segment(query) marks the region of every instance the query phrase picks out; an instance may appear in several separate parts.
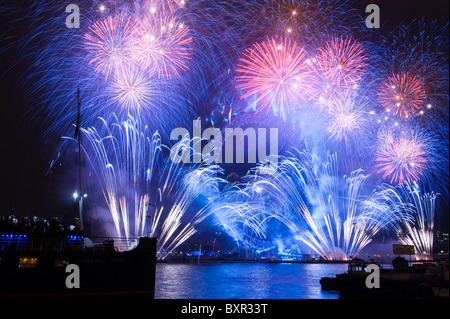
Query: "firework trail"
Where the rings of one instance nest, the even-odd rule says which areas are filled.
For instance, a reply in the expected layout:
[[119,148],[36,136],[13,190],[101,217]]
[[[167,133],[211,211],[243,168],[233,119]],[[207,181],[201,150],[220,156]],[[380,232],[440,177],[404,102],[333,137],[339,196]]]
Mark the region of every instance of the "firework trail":
[[[236,89],[236,79],[242,74],[236,70],[242,62],[238,60],[246,57],[257,44],[261,45],[273,39],[299,44],[299,47],[312,47],[316,48],[318,39],[325,39],[332,30],[355,30],[362,25],[357,22],[357,10],[352,9],[347,1],[284,1],[257,0],[231,1],[221,1],[201,0],[199,1],[190,1],[186,6],[190,18],[188,22],[196,36],[194,37],[195,49],[192,66],[198,75],[195,82],[195,91],[203,93],[192,97],[202,110],[207,110],[212,113],[217,108],[222,108],[223,99],[232,109],[234,114],[239,115],[241,111],[261,107],[253,102],[257,97],[241,99],[244,90]],[[292,106],[279,105],[287,115],[288,110],[292,111]],[[300,93],[294,91],[290,88],[289,92],[299,97]],[[279,60],[282,65],[290,62]],[[277,116],[281,116],[282,112],[278,110]],[[246,61],[252,63],[251,57]],[[264,66],[271,65],[267,61]]]
[[270,38],[261,43],[257,43],[250,49],[246,51],[240,59],[237,68],[237,88],[244,91],[242,98],[256,96],[254,102],[258,111],[267,108],[272,108],[275,113],[283,117],[309,101],[316,95],[320,105],[334,97],[337,91],[356,91],[363,76],[367,58],[362,44],[356,42],[349,38],[340,39],[334,39],[326,43],[325,47],[319,49],[315,57],[310,58],[306,51],[296,43],[287,38],[276,39]]
[[106,81],[109,76],[113,76],[118,74],[123,71],[133,67],[133,63],[131,50],[130,39],[132,38],[134,26],[131,23],[130,17],[124,13],[117,16],[109,16],[102,20],[94,22],[88,29],[88,33],[84,34],[84,44],[87,54],[88,59],[90,59],[89,63],[94,65],[94,72],[104,74]]
[[267,182],[259,176],[248,175],[244,177],[242,181],[237,184],[230,184],[222,191],[219,200],[209,207],[210,211],[215,217],[217,224],[223,227],[236,242],[249,247],[260,249],[264,246],[270,246],[273,239],[270,233],[270,224],[275,220],[285,221],[281,215],[277,213],[278,205],[273,205],[274,202],[267,198],[272,198],[273,194],[267,192]]
[[103,195],[115,226],[116,236],[130,238],[135,238],[143,235],[150,197],[152,190],[151,182],[156,176],[158,161],[162,148],[159,134],[150,135],[146,132],[140,132],[137,128],[137,121],[131,118],[125,122],[108,125],[104,119],[100,119],[108,135],[102,136],[95,127],[80,130],[86,143],[84,149],[88,162],[97,176]]
[[[388,63],[384,77],[384,83],[380,87],[390,91],[386,85],[389,78],[405,79],[404,89],[415,88],[403,98],[407,101],[392,101],[389,109],[391,113],[385,113],[387,118],[391,119],[406,132],[411,131],[409,140],[413,143],[410,155],[417,153],[424,161],[423,157],[427,157],[426,171],[419,169],[416,173],[422,172],[427,174],[420,178],[420,183],[428,189],[432,189],[439,192],[446,201],[448,201],[448,169],[443,170],[442,167],[448,167],[449,127],[448,96],[449,98],[448,75],[448,23],[442,27],[435,22],[427,24],[424,20],[412,25],[398,27],[382,44],[383,50],[381,54]],[[399,120],[393,112],[403,112],[403,117]],[[405,178],[410,184],[419,178]],[[383,98],[382,92],[378,89],[378,98]],[[418,147],[423,148],[426,154],[420,155],[421,151]],[[391,98],[397,98],[397,95],[391,94]],[[391,135],[399,141],[398,135]],[[404,110],[409,113],[406,119]],[[387,112],[386,105],[382,105]]]
[[[84,151],[92,168],[95,173],[115,227],[115,236],[119,237],[123,236],[128,239],[146,235],[146,231],[152,236],[158,236],[158,257],[165,258],[169,252],[176,248],[196,233],[195,227],[208,216],[205,208],[194,206],[201,197],[207,197],[206,204],[217,196],[220,179],[217,175],[221,172],[218,167],[201,165],[194,167],[185,167],[168,161],[163,158],[163,151],[169,149],[161,143],[161,139],[158,133],[150,134],[148,127],[141,131],[137,120],[130,118],[124,122],[117,122],[110,125],[102,118],[101,121],[105,127],[104,131],[109,133],[104,136],[100,135],[97,129],[93,127],[81,130],[85,141]],[[151,212],[150,206],[155,207],[150,224],[147,219]],[[191,211],[198,209],[195,214]]]
[[[276,177],[276,182],[282,189],[289,203],[288,207],[295,218],[291,219],[290,228],[295,230],[300,239],[304,243],[325,259],[346,259],[356,254],[370,242],[373,235],[377,233],[381,226],[377,223],[366,223],[364,219],[360,218],[358,208],[363,184],[367,177],[358,171],[352,173],[350,177],[344,177],[344,186],[341,188],[337,173],[337,161],[335,156],[330,156],[329,161],[323,163],[318,159],[309,154],[299,152],[293,156],[282,161],[279,168],[280,172]],[[295,222],[296,218],[301,222]]]
[[[75,91],[81,89],[83,136],[87,142],[85,153],[95,171],[118,235],[129,237],[141,235],[146,227],[160,238],[159,255],[177,247],[195,232],[195,226],[213,211],[216,219],[237,241],[251,244],[252,238],[272,243],[281,234],[298,239],[324,258],[347,258],[361,250],[379,230],[394,220],[404,219],[409,238],[417,243],[431,227],[423,216],[415,221],[401,211],[432,211],[421,207],[435,201],[432,191],[439,191],[448,202],[448,24],[440,28],[436,23],[402,26],[387,36],[366,29],[360,14],[348,1],[295,0],[146,0],[109,2],[101,5],[95,2],[81,1],[82,19],[81,29],[67,29],[64,23],[67,16],[64,5],[43,1],[22,2],[27,36],[20,40],[20,57],[32,65],[24,76],[24,85],[30,85],[35,107],[32,111],[49,125],[43,138],[70,136],[77,116]],[[217,198],[220,168],[212,166],[187,167],[170,164],[161,154],[168,148],[161,142],[174,127],[189,127],[194,117],[219,128],[247,126],[280,127],[282,157],[277,171],[264,174],[263,164],[254,169],[255,175],[245,176],[240,185],[228,186],[214,204],[196,207],[197,199]],[[412,184],[431,191],[428,198],[411,191],[404,204],[388,189],[366,196],[368,179],[376,185],[385,182],[402,188]],[[154,217],[149,225],[144,219],[156,198]],[[292,147],[310,152],[285,153]],[[333,155],[323,161],[318,158],[337,152],[340,161]],[[430,253],[425,243],[417,250]],[[370,178],[359,168],[375,173]],[[343,171],[352,173],[348,176],[339,175]]]
[[[221,171],[220,167],[213,165],[210,166],[202,165],[194,169],[180,169],[177,165],[172,163],[166,174],[165,180],[161,182],[163,186],[160,190],[162,198],[167,197],[171,200],[162,203],[156,208],[150,228],[150,236],[154,236],[158,238],[158,256],[163,259],[166,258],[169,253],[177,248],[197,232],[195,227],[206,219],[210,215],[209,204],[213,202],[219,195],[219,187],[223,180],[217,176]],[[195,205],[202,197],[206,197],[205,203]],[[181,185],[177,185],[177,181],[181,181]]]
[[[324,117],[327,118],[328,125],[327,126],[330,134],[329,140],[348,142],[357,138],[361,141],[370,129],[371,123],[371,116],[367,102],[350,92],[335,95],[328,103],[328,111],[324,112]],[[355,149],[362,148],[359,144]]]
[[367,59],[363,45],[348,37],[346,38],[333,38],[331,41],[327,42],[324,48],[320,48],[316,56],[316,68],[329,82],[346,87],[351,87],[358,84],[362,77],[362,74],[367,64]]
[[405,185],[404,187],[403,194],[406,194],[405,199],[406,203],[410,203],[413,211],[413,221],[411,222],[405,219],[403,221],[403,225],[400,227],[405,230],[398,232],[404,234],[399,239],[402,244],[408,245],[412,245],[415,247],[416,255],[420,260],[427,259],[433,259],[434,231],[436,208],[436,200],[438,195],[434,193],[430,193],[422,194],[417,183],[410,185]]
[[252,236],[258,239],[273,240],[276,236],[270,234],[269,229],[277,229],[277,235],[281,234],[280,225],[284,225],[291,233],[284,233],[284,238],[292,237],[301,242],[325,259],[347,259],[357,254],[372,241],[373,236],[399,218],[385,206],[368,196],[364,196],[364,183],[368,177],[360,171],[355,171],[349,176],[339,176],[336,156],[330,156],[326,162],[308,153],[294,150],[291,156],[282,158],[277,170],[270,169],[262,165],[254,176],[250,177],[247,183],[239,187],[233,187],[226,193],[226,199],[215,207],[215,214],[220,213],[218,218],[224,227],[231,230],[233,237],[248,243],[253,241],[247,238]]
[[131,70],[123,70],[120,75],[115,76],[110,85],[106,91],[111,94],[111,102],[120,105],[120,107],[130,112],[134,112],[138,111],[146,106],[151,108],[153,104],[152,99],[156,96],[155,92],[157,89],[143,72]]
[[[391,121],[392,125],[403,127],[404,131],[413,131],[410,139],[413,140],[415,135],[414,131],[419,131],[416,146],[427,145],[425,149],[428,160],[427,175],[433,175],[429,180],[428,184],[438,188],[446,199],[448,195],[448,171],[444,172],[440,167],[448,166],[448,148],[448,95],[448,22],[444,27],[440,27],[435,21],[427,25],[423,20],[411,25],[399,27],[382,41],[380,55],[388,64],[384,66],[384,74],[379,75],[383,80],[377,90],[377,98],[384,113],[384,120]],[[420,131],[424,129],[429,132],[427,139],[423,139]],[[430,135],[434,138],[434,142],[429,143]],[[384,127],[380,128],[385,131]]]
[[411,184],[406,183],[395,187],[388,185],[381,185],[375,193],[373,203],[379,206],[377,210],[379,212],[388,210],[396,212],[392,215],[401,217],[390,222],[389,226],[397,235],[399,240],[402,244],[414,246],[416,253],[416,258],[423,260],[433,259],[434,231],[435,221],[437,210],[437,200],[440,195],[433,192],[427,193],[423,193],[418,183]]

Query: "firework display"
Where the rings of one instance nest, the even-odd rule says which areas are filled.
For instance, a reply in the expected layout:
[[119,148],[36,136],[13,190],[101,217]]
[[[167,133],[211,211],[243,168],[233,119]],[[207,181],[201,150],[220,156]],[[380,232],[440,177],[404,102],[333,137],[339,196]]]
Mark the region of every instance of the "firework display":
[[[92,6],[90,2],[81,3],[84,25],[78,29],[68,29],[64,24],[60,27],[62,16],[68,14],[62,11],[61,16],[53,17],[53,13],[57,8],[47,2],[38,3],[28,8],[28,13],[33,16],[36,9],[44,15],[50,14],[45,21],[33,19],[33,35],[24,42],[24,51],[32,49],[34,55],[40,62],[33,66],[25,81],[36,82],[34,86],[35,93],[39,95],[37,106],[51,124],[46,134],[50,137],[65,135],[70,130],[72,118],[77,115],[72,106],[74,95],[69,93],[75,87],[80,89],[82,93],[84,113],[83,124],[88,126],[99,117],[114,122],[114,114],[123,118],[129,114],[165,132],[164,125],[181,124],[193,113],[189,111],[187,100],[178,97],[189,89],[185,86],[187,77],[182,77],[190,67],[189,63],[192,55],[192,38],[188,25],[183,22],[182,8],[176,2],[155,0],[151,1],[122,2],[109,7],[105,4]],[[173,122],[162,121],[161,118],[171,118]],[[50,28],[56,31],[50,35],[46,32]],[[34,39],[39,43],[37,48],[32,43]]]
[[417,135],[413,135],[411,136],[402,136],[386,143],[386,145],[377,152],[375,161],[380,163],[376,165],[379,169],[381,175],[382,173],[384,178],[391,176],[390,181],[392,183],[398,182],[402,183],[406,181],[410,182],[419,180],[425,169],[427,161],[425,145],[418,139]]
[[273,108],[275,112],[283,115],[290,112],[291,107],[295,112],[295,106],[301,105],[302,101],[307,99],[311,84],[308,80],[309,72],[308,63],[312,62],[306,59],[306,55],[302,48],[298,48],[297,43],[292,42],[288,39],[281,39],[278,41],[272,38],[261,44],[255,44],[253,49],[245,53],[237,67],[238,76],[236,81],[240,82],[237,87],[247,91],[243,96],[244,98],[249,97],[254,95],[258,95],[254,102],[257,106],[258,110],[266,108]]
[[[400,220],[401,213],[384,208],[381,202],[370,195],[364,185],[368,176],[358,170],[347,176],[339,172],[337,155],[331,155],[324,161],[310,153],[294,150],[290,156],[283,157],[275,174],[263,174],[246,182],[245,187],[236,192],[235,198],[224,196],[224,203],[218,205],[216,209],[226,211],[220,215],[221,222],[234,233],[242,234],[244,229],[264,239],[271,234],[266,229],[273,229],[273,222],[283,225],[295,239],[305,244],[325,260],[347,259],[355,255],[371,242],[373,236],[383,229]],[[252,241],[244,237],[237,240]],[[266,202],[260,199],[266,197]]]
[[318,52],[314,59],[315,79],[311,82],[316,83],[316,94],[320,100],[328,100],[343,90],[346,90],[357,87],[364,73],[367,59],[363,45],[354,41],[350,38],[334,38],[318,50]]
[[[448,56],[448,27],[420,22],[411,26],[400,26],[388,35],[366,27],[361,13],[344,0],[327,1],[317,0],[254,0],[232,1],[198,0],[121,0],[105,2],[79,1],[82,16],[80,28],[68,28],[63,24],[68,14],[47,1],[35,1],[26,8],[24,20],[29,22],[29,34],[19,42],[23,62],[29,65],[22,81],[31,87],[30,96],[36,100],[33,111],[47,126],[44,137],[54,141],[72,141],[73,127],[77,124],[76,89],[81,91],[83,154],[97,178],[90,180],[99,189],[104,206],[108,209],[116,236],[137,237],[147,234],[158,237],[159,258],[164,258],[194,235],[200,222],[217,224],[238,243],[261,251],[278,243],[328,259],[347,259],[360,253],[381,230],[391,231],[402,243],[414,245],[420,257],[427,258],[432,254],[432,234],[435,217],[445,213],[436,202],[448,202]],[[194,153],[212,139],[204,133],[202,141],[185,140],[176,142],[171,135],[174,129],[185,126],[192,137],[192,122],[197,118],[222,132],[232,128],[278,128],[280,137],[276,166],[265,163],[249,166],[230,165],[223,167],[216,163],[192,165],[172,163],[169,157],[170,149],[179,155],[189,149]]]
[[407,117],[414,115],[418,112],[425,102],[425,92],[418,78],[412,76],[407,74],[397,74],[388,78],[387,82],[383,84],[383,86],[380,90],[379,96],[381,105],[386,109],[386,112],[391,112],[395,115]]
[[412,217],[412,220],[404,218],[398,225],[399,238],[400,242],[406,245],[411,245],[415,247],[416,255],[419,259],[429,260],[433,260],[434,231],[436,207],[436,200],[438,195],[434,193],[429,193],[423,194],[420,189],[417,183],[412,185],[406,184],[402,185],[398,191],[402,197],[402,206],[409,206],[408,208],[404,208],[405,211],[409,210]]
[[[211,213],[205,209],[196,212],[191,208],[200,197],[207,197],[207,202],[212,201],[218,194],[218,188],[221,181],[217,176],[220,172],[220,168],[213,166],[183,167],[163,160],[162,156],[165,146],[161,144],[161,139],[158,133],[151,134],[146,130],[140,131],[138,122],[132,117],[123,122],[109,124],[102,118],[102,122],[108,135],[101,137],[96,128],[92,127],[81,130],[87,141],[84,150],[90,164],[96,175],[95,180],[99,185],[113,222],[116,236],[129,239],[147,235],[158,237],[158,257],[164,259],[168,253],[179,246],[196,232],[195,226]],[[148,216],[150,209],[154,211],[152,220],[148,222]]]

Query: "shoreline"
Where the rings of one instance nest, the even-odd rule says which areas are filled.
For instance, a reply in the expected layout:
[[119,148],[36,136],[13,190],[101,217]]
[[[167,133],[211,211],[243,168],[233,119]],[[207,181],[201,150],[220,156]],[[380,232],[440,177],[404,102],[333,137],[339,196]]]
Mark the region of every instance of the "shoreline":
[[263,260],[238,260],[216,259],[199,259],[201,260],[193,259],[187,259],[185,260],[169,260],[157,261],[157,263],[176,264],[203,264],[236,263],[244,263],[267,264],[346,264],[350,262],[345,260],[332,260],[328,261],[326,260],[306,261],[302,261],[294,260],[290,261],[276,260],[269,261]]

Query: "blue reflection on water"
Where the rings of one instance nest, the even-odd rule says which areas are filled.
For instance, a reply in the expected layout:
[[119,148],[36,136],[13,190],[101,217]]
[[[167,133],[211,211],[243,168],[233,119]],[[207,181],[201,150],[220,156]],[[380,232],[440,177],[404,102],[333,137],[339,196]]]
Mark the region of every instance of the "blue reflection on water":
[[347,264],[281,264],[247,263],[224,263],[220,264],[157,264],[156,273],[156,287],[155,298],[160,299],[337,299],[339,294],[321,291],[319,281],[321,277],[332,276],[338,273],[344,273],[347,269]]

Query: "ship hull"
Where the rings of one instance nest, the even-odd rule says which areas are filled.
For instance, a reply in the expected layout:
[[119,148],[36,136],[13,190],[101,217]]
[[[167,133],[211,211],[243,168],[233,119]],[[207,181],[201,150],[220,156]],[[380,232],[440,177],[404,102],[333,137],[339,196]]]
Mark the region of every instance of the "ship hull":
[[[42,253],[22,252],[0,254],[0,297],[57,297],[61,298],[128,297],[154,298],[156,254],[156,238],[141,238],[137,247],[133,250],[121,252],[111,251],[85,251],[66,253]],[[35,261],[27,264],[23,262],[25,260]]]

